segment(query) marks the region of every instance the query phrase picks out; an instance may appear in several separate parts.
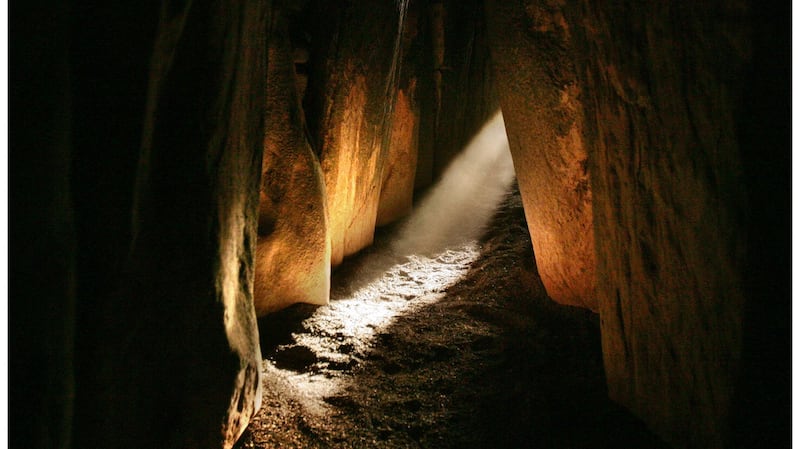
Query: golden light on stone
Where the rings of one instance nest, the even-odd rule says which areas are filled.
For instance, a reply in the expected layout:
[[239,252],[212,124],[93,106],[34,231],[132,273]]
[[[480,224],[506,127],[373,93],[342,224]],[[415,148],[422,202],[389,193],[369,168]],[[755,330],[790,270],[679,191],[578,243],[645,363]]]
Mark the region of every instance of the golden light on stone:
[[[373,337],[389,327],[397,317],[410,314],[442,298],[449,287],[460,280],[480,254],[479,238],[498,205],[504,198],[515,177],[502,117],[499,112],[492,117],[464,150],[451,164],[441,179],[420,202],[383,251],[367,255],[359,263],[349,284],[338,287],[332,291],[330,305],[320,308],[302,323],[308,332],[296,335],[294,344],[301,345],[314,353],[317,359],[344,363],[341,347],[349,344],[352,353],[364,355],[369,352]],[[275,387],[297,399],[309,413],[326,413],[328,407],[322,399],[335,394],[341,387],[338,379],[312,372],[299,373],[278,368],[273,362],[266,361],[268,377]]]

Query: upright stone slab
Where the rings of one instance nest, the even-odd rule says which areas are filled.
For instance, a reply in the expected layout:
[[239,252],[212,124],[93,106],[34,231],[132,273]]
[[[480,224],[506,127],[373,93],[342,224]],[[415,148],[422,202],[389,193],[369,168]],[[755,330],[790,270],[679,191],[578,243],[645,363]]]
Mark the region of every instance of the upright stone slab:
[[261,403],[261,356],[252,295],[257,224],[259,169],[263,142],[266,69],[266,3],[258,1],[233,2],[222,0],[162,6],[151,63],[142,145],[136,182],[133,215],[133,239],[124,278],[109,302],[110,315],[103,319],[113,330],[98,348],[98,362],[105,365],[96,381],[105,386],[95,403],[102,417],[86,441],[87,447],[120,448],[162,447],[169,448],[231,448]]
[[400,53],[397,88],[390,124],[387,157],[384,167],[376,223],[379,226],[391,223],[411,212],[415,188],[421,130],[428,129],[421,121],[422,108],[427,105],[424,96],[429,93],[429,84],[423,78],[429,74],[426,70],[426,35],[424,25],[422,2],[414,2],[409,5],[404,19],[402,37],[398,43]]
[[324,181],[320,165],[307,140],[304,117],[298,96],[292,47],[284,9],[277,6],[272,15],[269,36],[266,112],[266,126],[261,174],[258,236],[255,282],[255,308],[259,316],[298,302],[323,305],[328,303],[330,290],[330,263],[331,245],[329,235]]
[[546,2],[523,0],[499,1],[486,2],[491,49],[500,100],[539,273],[549,296],[558,303],[598,309],[595,293],[595,265],[592,202],[587,150],[584,141],[583,109],[581,93],[573,61],[571,30],[564,18],[564,1]]
[[737,117],[742,95],[744,70],[750,51],[745,2],[596,2],[587,0],[573,3],[567,14],[578,57],[577,71],[582,79],[592,182],[602,343],[610,396],[637,414],[673,447],[714,448],[729,447],[730,419],[742,354],[745,257],[747,253],[747,188],[736,125],[752,117]]
[[400,57],[395,53],[402,2],[383,0],[375,2],[321,2],[313,7],[311,66],[306,102],[311,132],[318,152],[326,186],[331,244],[331,262],[333,266],[340,264],[345,256],[352,254],[371,244],[373,240],[385,164],[396,85],[397,63]]

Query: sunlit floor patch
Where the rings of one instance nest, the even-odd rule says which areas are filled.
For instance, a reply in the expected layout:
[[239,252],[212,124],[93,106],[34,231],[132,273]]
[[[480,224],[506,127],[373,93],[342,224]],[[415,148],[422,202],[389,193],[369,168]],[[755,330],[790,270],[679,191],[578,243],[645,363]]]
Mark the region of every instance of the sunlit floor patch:
[[[284,378],[286,385],[278,387],[294,389],[290,393],[311,413],[325,413],[326,407],[323,398],[335,395],[342,381],[338,373],[350,369],[369,353],[374,335],[387,328],[397,316],[410,313],[441,298],[448,287],[459,280],[479,254],[477,243],[469,242],[458,248],[449,249],[433,257],[409,255],[364,286],[343,285],[338,287],[329,306],[320,308],[302,323],[305,332],[293,334],[294,342],[277,348],[276,353],[268,357],[265,368],[267,376],[279,383]],[[381,267],[380,256],[366,258],[362,264],[360,278]]]
[[325,347],[330,338],[319,338],[334,336],[334,341],[342,339],[343,343],[336,342],[335,353],[341,353],[342,346],[353,345],[356,352],[362,352],[367,349],[364,344],[376,331],[386,327],[398,314],[411,312],[415,308],[437,300],[446,289],[460,278],[479,254],[474,242],[455,249],[449,249],[433,258],[422,256],[408,256],[406,260],[393,266],[377,279],[351,293],[347,287],[338,292],[334,292],[334,298],[329,307],[323,308],[308,323],[310,332],[299,342],[323,350],[330,349]]

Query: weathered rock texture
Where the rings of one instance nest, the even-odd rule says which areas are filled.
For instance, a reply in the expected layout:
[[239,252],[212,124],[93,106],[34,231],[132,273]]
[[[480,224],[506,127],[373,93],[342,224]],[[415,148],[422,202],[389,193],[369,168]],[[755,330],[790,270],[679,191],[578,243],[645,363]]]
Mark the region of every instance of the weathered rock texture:
[[[466,2],[387,2],[313,2],[302,9],[301,30],[310,36],[308,63],[303,63],[303,70],[308,72],[308,83],[303,104],[310,131],[312,146],[320,161],[324,176],[331,242],[331,265],[336,266],[347,256],[372,243],[375,226],[393,222],[410,212],[415,191],[429,186],[498,108],[490,63],[481,3],[477,0]],[[305,53],[301,50],[298,55],[305,61]]]
[[[78,302],[79,370],[75,447],[131,448],[136,447],[231,447],[260,403],[260,352],[252,296],[257,218],[259,170],[263,140],[266,81],[266,7],[265,3],[212,1],[117,11],[78,3],[72,66],[76,85],[75,151],[73,188],[84,196],[76,200],[80,238],[79,291],[87,293]],[[131,149],[139,159],[138,167],[129,161]],[[95,213],[110,220],[98,223]]]
[[331,243],[331,262],[335,267],[346,257],[372,243],[389,145],[400,49],[396,47],[405,2],[400,2],[400,7],[392,0],[377,2],[317,2],[311,6],[316,25],[312,31],[312,65],[307,95],[309,123],[322,166],[327,194]]
[[[253,306],[253,262],[255,254],[259,169],[264,128],[267,11],[263,2],[214,1],[187,5],[176,10],[162,9],[151,67],[145,123],[134,204],[134,238],[131,253],[131,270],[120,296],[136,301],[134,325],[125,336],[137,345],[122,350],[122,362],[115,371],[122,374],[114,397],[130,401],[111,415],[121,419],[130,414],[141,419],[115,441],[102,447],[128,446],[134,440],[137,446],[204,447],[231,447],[260,405],[260,350]],[[141,417],[169,417],[159,432]]]
[[389,223],[407,214],[413,199],[409,186],[419,193],[437,180],[452,161],[484,125],[500,109],[494,87],[494,72],[491,67],[482,2],[475,0],[462,1],[410,1],[404,23],[398,83],[390,132],[391,137],[384,173],[377,223],[381,225]]
[[406,215],[411,211],[414,191],[414,178],[416,169],[419,116],[419,110],[415,108],[416,85],[413,81],[404,88],[398,91],[397,98],[391,121],[391,137],[381,185],[376,224],[380,226],[390,223]]
[[258,236],[254,295],[256,311],[260,316],[298,302],[323,305],[328,303],[330,286],[330,263],[331,245],[328,230],[325,189],[321,167],[306,138],[304,115],[298,96],[295,74],[295,67],[286,14],[282,7],[276,7],[272,14],[269,41],[266,110],[266,125],[261,175]]
[[583,108],[580,97],[581,92],[574,67],[570,31],[563,14],[564,2],[543,2],[522,0],[498,1],[486,3],[492,54],[501,105],[506,119],[506,127],[539,273],[549,296],[558,303],[587,307],[596,311],[594,242],[592,223],[592,199],[588,167],[588,156],[583,137]]
[[420,2],[415,2],[408,6],[404,20],[401,40],[398,42],[400,54],[398,71],[397,90],[390,123],[387,157],[384,167],[376,222],[378,226],[390,223],[408,214],[412,207],[419,148],[419,137],[422,126],[421,115],[424,100],[420,98],[425,93],[425,81],[420,88],[419,78],[427,74],[423,72],[424,62],[424,32],[421,32]]
[[675,447],[723,447],[729,444],[731,412],[742,355],[745,290],[745,261],[748,254],[747,206],[759,197],[748,198],[748,183],[743,171],[745,162],[737,137],[738,125],[751,117],[740,115],[745,71],[752,54],[746,2],[681,2],[659,3],[579,1],[567,7],[567,28],[574,38],[586,114],[587,144],[590,154],[599,305],[606,372],[610,396],[631,409]]

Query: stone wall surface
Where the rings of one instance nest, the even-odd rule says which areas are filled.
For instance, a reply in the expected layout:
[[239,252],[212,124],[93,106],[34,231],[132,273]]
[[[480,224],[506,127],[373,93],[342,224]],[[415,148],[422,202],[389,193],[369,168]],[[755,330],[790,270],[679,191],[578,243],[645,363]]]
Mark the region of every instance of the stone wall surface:
[[521,1],[487,1],[486,6],[492,57],[497,85],[520,190],[523,200],[538,270],[548,294],[554,301],[564,304],[586,307],[596,311],[594,238],[592,224],[592,192],[588,170],[588,153],[584,141],[583,109],[580,86],[575,71],[571,41],[571,31],[564,17],[564,2]]
[[491,62],[483,2],[478,0],[445,0],[429,2],[429,16],[433,62],[434,96],[435,102],[433,112],[428,118],[434,125],[433,145],[432,178],[438,179],[450,163],[465,147],[480,129],[493,117],[500,107],[495,87],[494,71]]
[[320,165],[307,140],[304,116],[297,90],[295,78],[295,65],[286,14],[282,8],[276,8],[272,16],[269,37],[266,109],[266,125],[261,173],[258,237],[254,297],[256,311],[260,316],[298,302],[322,305],[327,304],[329,298],[331,245],[329,236],[326,192]]
[[395,49],[400,25],[400,10],[393,0],[376,2],[315,2],[310,8],[314,16],[311,43],[311,64],[306,102],[306,108],[313,144],[319,156],[326,188],[331,242],[331,263],[338,266],[344,258],[372,244],[388,148],[397,77],[397,64],[400,58]]
[[581,81],[593,203],[598,297],[604,358],[610,396],[642,417],[649,426],[675,447],[724,447],[741,356],[744,295],[743,277],[746,252],[746,213],[748,199],[736,126],[743,87],[741,80],[750,56],[747,5],[743,2],[679,2],[642,4],[630,1],[570,2],[566,20],[574,39],[577,73]]
[[417,156],[417,150],[419,119],[419,111],[415,103],[416,85],[413,81],[404,88],[398,91],[397,98],[391,121],[391,137],[382,182],[376,221],[377,226],[389,224],[410,213],[412,207]]
[[[426,70],[426,39],[427,34],[423,28],[426,24],[422,16],[421,2],[410,2],[407,8],[403,23],[402,37],[398,42],[400,54],[394,106],[390,122],[387,157],[384,167],[376,222],[378,226],[389,224],[411,213],[414,194],[420,147],[420,133],[427,127],[421,121],[426,102],[425,96],[430,93],[427,89],[429,85],[424,79],[430,74]],[[431,147],[423,146],[423,151]]]
[[[142,107],[144,123],[138,134],[141,148],[133,189],[131,238],[125,264],[113,292],[99,302],[104,313],[98,322],[98,340],[84,350],[93,355],[95,389],[79,391],[83,396],[81,414],[86,416],[77,447],[131,448],[136,447],[192,448],[197,447],[231,448],[260,404],[261,357],[252,296],[257,220],[259,170],[263,143],[266,70],[266,3],[211,1],[162,6],[156,13],[155,42],[149,46],[151,63],[137,68],[149,77]],[[99,165],[111,158],[113,148],[98,158]],[[91,286],[90,272],[80,279]],[[101,79],[112,86],[123,80]],[[121,111],[137,104],[120,104]],[[105,112],[113,118],[114,109]]]

